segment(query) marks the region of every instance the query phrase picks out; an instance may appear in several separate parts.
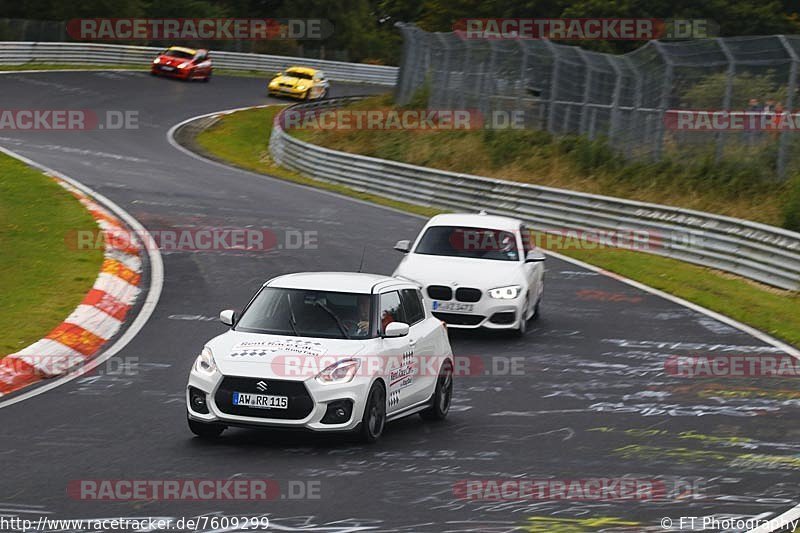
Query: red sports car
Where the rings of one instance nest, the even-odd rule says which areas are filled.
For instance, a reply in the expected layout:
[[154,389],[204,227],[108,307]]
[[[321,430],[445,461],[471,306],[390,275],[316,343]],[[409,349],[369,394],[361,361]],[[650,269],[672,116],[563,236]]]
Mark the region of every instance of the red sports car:
[[210,80],[212,73],[212,63],[209,54],[207,50],[197,50],[183,47],[173,46],[161,52],[157,58],[153,60],[151,67],[151,74],[173,77],[185,80],[200,79],[206,82]]

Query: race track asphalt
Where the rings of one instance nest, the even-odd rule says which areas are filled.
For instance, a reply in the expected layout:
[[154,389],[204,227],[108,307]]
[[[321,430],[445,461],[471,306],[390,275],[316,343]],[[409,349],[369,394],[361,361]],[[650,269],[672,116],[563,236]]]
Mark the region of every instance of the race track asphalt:
[[[665,375],[664,362],[671,355],[776,353],[762,342],[699,313],[572,264],[548,258],[543,314],[523,339],[482,333],[452,333],[455,354],[481,357],[496,372],[457,380],[452,416],[443,424],[426,424],[416,416],[389,425],[383,439],[372,447],[318,435],[231,430],[217,443],[194,439],[186,427],[183,398],[188,370],[205,341],[225,329],[215,318],[221,308],[240,308],[266,279],[284,273],[307,270],[355,270],[366,246],[365,271],[390,274],[400,258],[391,248],[398,239],[415,237],[423,219],[250,173],[212,165],[176,150],[165,138],[170,127],[189,117],[218,110],[268,103],[263,80],[220,76],[207,84],[156,79],[139,72],[19,73],[0,76],[3,109],[136,110],[139,114],[139,129],[51,132],[0,131],[0,145],[78,180],[113,200],[152,230],[214,226],[270,228],[281,240],[288,230],[317,232],[318,248],[261,252],[164,252],[165,280],[160,302],[145,328],[108,366],[31,399],[0,409],[1,516],[69,518],[229,515],[268,515],[276,531],[661,531],[661,517],[726,515],[771,517],[798,504],[800,460],[800,393],[792,381],[772,379],[688,379]],[[628,501],[564,500],[466,501],[453,494],[458,481],[477,479],[573,479],[622,477],[679,482],[691,488],[678,497]],[[284,498],[273,501],[85,501],[66,494],[69,481],[85,479],[224,479],[249,477],[274,479],[280,482]],[[287,493],[289,482],[318,482],[319,497],[293,499]],[[332,95],[373,93],[374,88],[336,83]],[[503,362],[522,361],[521,372],[503,373]]]

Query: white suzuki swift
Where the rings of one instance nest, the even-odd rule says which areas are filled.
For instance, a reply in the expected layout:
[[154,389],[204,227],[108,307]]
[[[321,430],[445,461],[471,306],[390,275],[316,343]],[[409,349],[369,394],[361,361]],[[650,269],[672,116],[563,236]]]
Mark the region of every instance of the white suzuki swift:
[[523,223],[516,219],[482,214],[443,214],[431,218],[413,244],[406,240],[397,242],[394,248],[407,254],[394,272],[394,276],[416,282],[425,289],[433,315],[454,328],[512,329],[524,335],[529,320],[537,316],[543,292],[544,265],[545,255],[535,248]]
[[228,426],[301,428],[322,432],[359,432],[368,443],[380,438],[385,422],[416,413],[429,420],[443,420],[448,414],[452,395],[454,362],[445,327],[424,305],[421,293],[414,284],[391,277],[358,273],[302,273],[280,276],[265,283],[239,316],[227,309],[219,317],[231,330],[208,341],[191,369],[186,395],[189,427],[199,437],[217,437]]

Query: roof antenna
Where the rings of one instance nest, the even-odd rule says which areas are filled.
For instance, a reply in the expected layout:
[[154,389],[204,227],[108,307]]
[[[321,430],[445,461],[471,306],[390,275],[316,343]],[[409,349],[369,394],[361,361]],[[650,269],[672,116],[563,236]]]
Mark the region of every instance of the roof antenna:
[[358,273],[362,273],[362,270],[364,262],[366,248],[366,244],[362,250],[362,254],[360,264],[358,269]]

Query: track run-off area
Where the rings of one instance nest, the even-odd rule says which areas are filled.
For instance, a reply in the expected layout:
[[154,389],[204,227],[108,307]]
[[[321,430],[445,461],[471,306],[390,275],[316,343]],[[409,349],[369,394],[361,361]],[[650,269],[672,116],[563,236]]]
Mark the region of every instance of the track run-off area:
[[[9,109],[90,109],[102,116],[107,111],[136,111],[139,125],[134,129],[74,131],[0,131],[0,146],[72,178],[112,201],[151,231],[212,227],[265,228],[282,242],[287,235],[314,234],[315,247],[282,246],[269,251],[162,251],[163,285],[151,316],[130,342],[96,369],[14,404],[15,396],[0,398],[0,454],[3,476],[0,516],[37,518],[268,516],[274,531],[353,532],[664,531],[662,519],[691,516],[774,518],[800,502],[800,391],[791,379],[675,377],[664,370],[669,357],[685,355],[780,354],[782,350],[700,312],[570,262],[548,257],[542,315],[523,338],[486,333],[450,331],[455,355],[482,359],[486,372],[456,380],[452,413],[443,424],[427,424],[415,416],[389,425],[381,442],[368,446],[341,437],[231,429],[214,443],[194,438],[186,426],[184,392],[188,371],[205,341],[225,330],[216,318],[220,309],[242,308],[264,281],[279,274],[309,270],[357,270],[365,249],[363,271],[390,274],[401,257],[391,249],[397,240],[414,238],[425,222],[416,216],[191,157],[171,144],[166,133],[176,124],[191,117],[226,109],[282,102],[266,97],[263,79],[219,76],[206,85],[153,78],[142,72],[19,72],[0,75],[3,106]],[[78,480],[222,480],[249,478],[277,480],[283,492],[275,501],[102,501],[81,498],[67,489]],[[623,500],[544,498],[470,500],[458,492],[465,480],[555,479],[578,480],[592,478],[657,480],[682,489],[664,497]],[[372,87],[333,83],[331,96],[375,92]],[[142,287],[152,282],[146,270]]]

